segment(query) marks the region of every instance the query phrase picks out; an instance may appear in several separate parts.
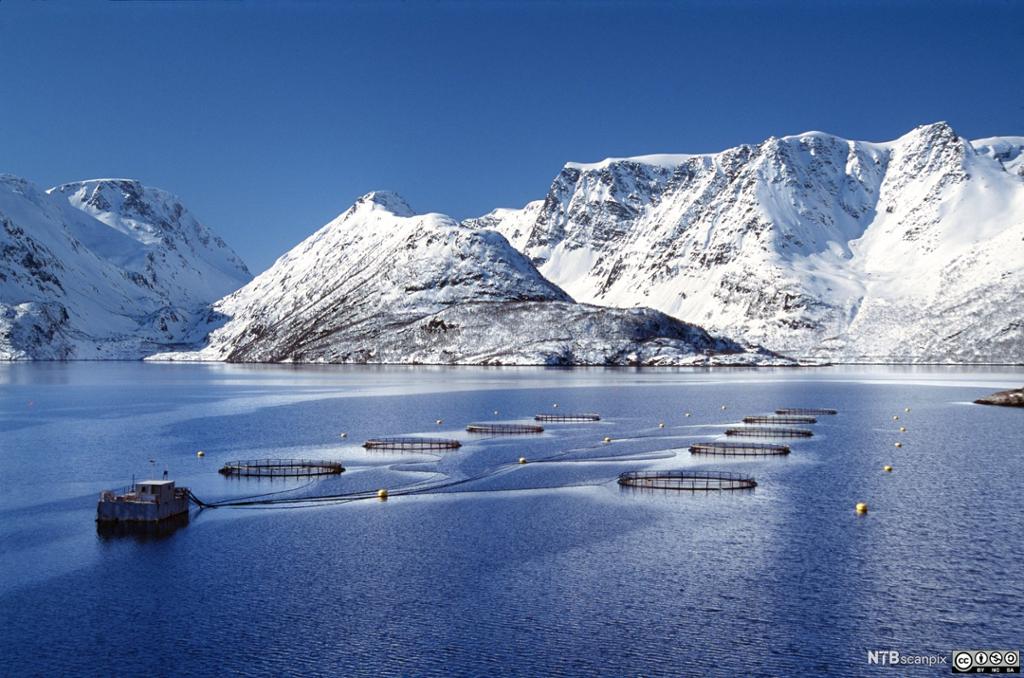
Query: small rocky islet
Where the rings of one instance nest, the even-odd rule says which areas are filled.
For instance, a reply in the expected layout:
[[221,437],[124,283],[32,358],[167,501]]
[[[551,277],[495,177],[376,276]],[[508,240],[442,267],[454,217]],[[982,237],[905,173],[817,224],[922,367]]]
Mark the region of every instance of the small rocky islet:
[[984,397],[974,400],[976,404],[1003,406],[1010,407],[1024,407],[1024,387],[1020,388],[996,392]]

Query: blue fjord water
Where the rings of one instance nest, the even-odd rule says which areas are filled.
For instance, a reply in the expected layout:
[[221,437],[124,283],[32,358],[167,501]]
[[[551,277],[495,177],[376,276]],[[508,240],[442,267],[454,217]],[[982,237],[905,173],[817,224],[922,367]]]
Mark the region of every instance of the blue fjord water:
[[[892,668],[868,665],[868,649],[944,655],[955,649],[1024,647],[1024,496],[1021,491],[1024,411],[970,405],[974,397],[1024,382],[1020,368],[871,368],[658,370],[311,367],[81,363],[0,365],[0,672],[4,675],[279,675],[305,673],[336,675],[895,675]],[[194,510],[187,525],[155,534],[98,532],[93,518],[98,491],[164,472],[208,502],[260,494],[298,498],[390,488],[391,500]],[[728,423],[781,406],[834,406],[841,414],[819,419],[813,439],[794,441],[789,457],[745,460],[690,456],[690,442],[718,438]],[[757,477],[757,490],[719,494],[628,491],[614,481],[623,470],[691,467],[740,471]],[[215,472],[229,458],[312,457],[342,460],[346,473],[320,480],[230,480]],[[536,412],[600,411],[600,424],[550,424],[541,436],[495,438],[463,433],[469,421],[528,421]],[[387,433],[457,436],[465,446],[439,456],[363,451],[362,440]],[[905,667],[905,675],[947,674],[948,668]],[[857,501],[870,503],[867,516],[853,513]],[[410,485],[429,491],[396,497]]]

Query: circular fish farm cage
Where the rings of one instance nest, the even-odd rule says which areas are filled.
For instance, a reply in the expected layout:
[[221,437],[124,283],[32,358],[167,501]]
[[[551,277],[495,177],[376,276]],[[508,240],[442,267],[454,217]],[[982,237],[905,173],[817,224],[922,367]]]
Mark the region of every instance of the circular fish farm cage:
[[775,410],[775,414],[780,415],[835,415],[838,413],[836,409],[820,408],[780,408]]
[[563,415],[543,414],[539,414],[535,415],[534,420],[540,422],[594,422],[602,420],[599,414],[585,413],[583,414],[567,414]]
[[457,449],[461,447],[461,443],[457,440],[451,439],[415,437],[385,437],[369,439],[363,443],[363,447],[369,450],[402,451],[440,451]]
[[691,454],[717,455],[728,456],[777,456],[790,454],[790,447],[786,445],[763,443],[725,442],[705,442],[692,444],[689,448]]
[[344,470],[340,463],[322,460],[296,459],[256,459],[228,461],[223,467],[219,469],[219,473],[226,476],[247,477],[291,477],[341,474]]
[[767,438],[797,438],[812,437],[814,432],[804,429],[783,428],[777,427],[763,427],[749,426],[751,427],[733,428],[726,429],[725,435],[730,436],[756,437]]
[[756,416],[749,416],[743,417],[742,422],[746,424],[813,424],[817,423],[817,419],[811,416],[791,415],[760,415]]
[[754,489],[757,485],[755,478],[736,473],[713,471],[645,471],[627,472],[620,475],[617,482],[622,486],[645,490],[714,491]]
[[466,427],[466,431],[471,433],[507,435],[532,434],[542,433],[544,430],[543,426],[527,424],[491,424],[471,423]]

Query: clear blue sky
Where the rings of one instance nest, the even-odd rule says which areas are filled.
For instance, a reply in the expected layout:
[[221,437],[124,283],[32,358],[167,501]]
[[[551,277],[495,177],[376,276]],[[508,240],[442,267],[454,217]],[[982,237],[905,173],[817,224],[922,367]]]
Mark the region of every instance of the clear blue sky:
[[104,176],[132,177],[176,193],[258,271],[372,188],[392,189],[404,195],[416,209],[465,217],[541,197],[564,161],[658,152],[704,152],[814,128],[869,141],[894,138],[918,124],[947,119],[965,137],[1024,133],[1024,2],[821,2],[559,3],[421,3],[369,4],[199,3],[27,4],[0,1],[0,169],[45,184]]

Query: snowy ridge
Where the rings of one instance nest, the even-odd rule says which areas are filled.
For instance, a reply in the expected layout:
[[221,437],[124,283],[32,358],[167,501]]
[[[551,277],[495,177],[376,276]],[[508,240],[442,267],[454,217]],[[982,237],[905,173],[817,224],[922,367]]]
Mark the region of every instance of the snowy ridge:
[[[250,279],[247,271],[235,254],[175,202],[163,199],[168,195],[132,182],[132,210],[94,207],[85,211],[58,190],[44,191],[22,179],[7,175],[0,176],[0,331],[0,359],[137,359],[156,351],[202,339],[195,326],[210,313],[208,304]],[[110,222],[120,218],[133,219],[133,227],[112,226],[95,217],[102,217]]]
[[[123,179],[101,179],[64,184],[47,192],[64,196],[70,204],[116,231],[125,234],[141,245],[133,257],[123,257],[118,261],[122,266],[138,272],[155,284],[158,279],[168,288],[174,288],[179,296],[179,303],[209,303],[240,287],[253,278],[246,266],[221,238],[215,235],[193,216],[177,197],[165,191],[143,185],[138,181]],[[106,241],[110,234],[104,233],[101,241]]]
[[975,140],[970,143],[979,154],[999,161],[1008,172],[1024,177],[1024,136],[1008,136],[1006,137],[993,137]]
[[359,199],[354,205],[290,251],[248,285],[214,305],[216,314],[230,319],[212,331],[205,349],[152,356],[157,360],[221,360],[245,362],[283,362],[485,364],[787,364],[791,361],[706,334],[703,330],[648,309],[627,311],[577,305],[566,293],[542,277],[532,264],[496,232],[467,227],[442,214],[416,215],[398,195],[376,191]]
[[569,163],[558,173],[540,207],[496,211],[466,224],[501,231],[538,265],[540,271],[579,301],[620,307],[649,306],[715,331],[792,355],[847,361],[1024,362],[1024,182],[1021,137],[1000,137],[968,142],[943,123],[922,126],[893,141],[881,143],[851,141],[817,131],[767,140],[714,154],[638,157],[587,164]]
[[589,163],[569,162],[565,164],[566,168],[584,171],[602,170],[614,165],[625,163],[636,165],[645,165],[667,169],[672,169],[693,158],[706,156],[690,154],[652,154],[647,155],[619,158],[607,158],[599,162]]
[[523,208],[518,210],[503,208],[499,208],[479,218],[468,220],[464,223],[473,228],[485,229],[499,231],[516,249],[522,251],[526,245],[533,226],[543,207],[544,201],[538,200],[529,203]]

